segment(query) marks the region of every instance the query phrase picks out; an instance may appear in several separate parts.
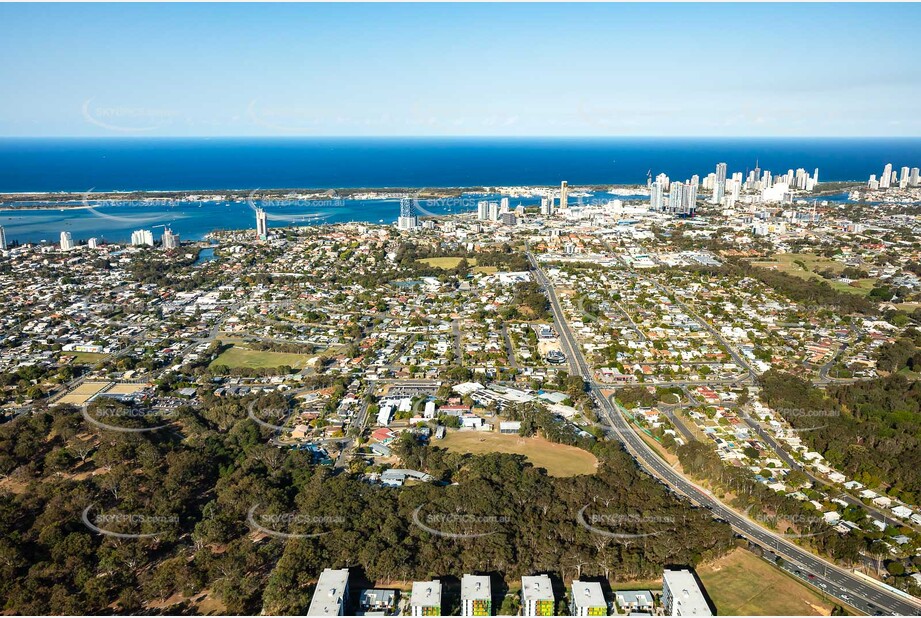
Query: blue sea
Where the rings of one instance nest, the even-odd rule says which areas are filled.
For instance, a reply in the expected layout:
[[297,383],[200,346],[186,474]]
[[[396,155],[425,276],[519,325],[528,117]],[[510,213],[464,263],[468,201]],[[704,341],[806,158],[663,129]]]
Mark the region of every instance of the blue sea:
[[[810,172],[819,167],[821,181],[864,180],[891,162],[895,168],[921,166],[921,138],[774,139],[628,138],[198,138],[0,139],[0,192],[54,192],[252,189],[511,186],[520,185],[555,185],[566,179],[571,185],[645,184],[648,174],[665,173],[677,180],[710,173],[718,162],[727,162],[729,172],[746,172],[756,166],[777,173],[801,167]],[[93,236],[123,242],[132,230],[168,224],[186,240],[199,239],[212,229],[237,229],[253,226],[251,205],[244,202],[172,202],[149,204],[98,205],[91,209],[5,211],[0,218],[9,239],[23,242],[56,241],[61,230],[70,230],[76,240]],[[395,200],[331,202],[267,205],[271,225],[296,225],[347,221],[392,222],[399,208]],[[434,205],[429,209],[450,211],[451,206]]]
[[864,180],[872,173],[879,174],[887,162],[896,167],[921,165],[921,138],[797,139],[598,138],[594,139],[534,138],[246,138],[197,139],[139,138],[74,139],[0,139],[0,193],[72,191],[242,189],[271,188],[436,187],[557,184],[563,179],[572,184],[645,184],[648,171],[684,180],[693,174],[706,175],[720,162],[727,162],[730,172],[752,169],[758,161],[761,168],[781,172],[802,167],[809,171],[820,167],[820,180]]

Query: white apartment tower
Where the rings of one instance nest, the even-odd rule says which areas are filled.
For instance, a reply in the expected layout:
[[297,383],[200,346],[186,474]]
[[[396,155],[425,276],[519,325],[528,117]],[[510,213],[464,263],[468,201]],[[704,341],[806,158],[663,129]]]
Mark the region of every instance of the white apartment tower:
[[522,616],[555,616],[555,601],[551,581],[548,575],[543,575],[522,577],[521,601],[522,607]]
[[60,247],[61,251],[69,251],[74,249],[75,245],[70,232],[66,231],[62,231],[60,234]]
[[461,616],[488,616],[492,615],[492,609],[491,586],[489,576],[481,576],[464,574],[461,583]]
[[411,198],[402,198],[400,205],[400,214],[398,220],[398,228],[401,230],[412,230],[418,227],[418,218],[415,214],[415,210]]
[[256,208],[256,224],[257,238],[261,240],[266,240],[268,235],[267,230],[267,216],[265,211],[261,208]]
[[132,233],[130,244],[133,246],[154,246],[154,241],[152,233],[150,230],[137,230]]
[[712,201],[713,204],[720,204],[725,193],[727,174],[727,163],[718,163],[716,167],[716,175]]
[[664,210],[665,194],[665,188],[658,178],[650,187],[650,209],[654,211],[660,211]]
[[179,244],[179,235],[172,232],[170,228],[166,227],[164,231],[162,238],[162,246],[164,250],[169,250],[176,249]]
[[441,616],[441,607],[442,589],[440,580],[433,580],[431,581],[424,581],[414,582],[410,599],[411,615],[415,617],[428,616]]
[[573,580],[571,590],[571,614],[574,616],[584,617],[593,616],[608,616],[608,605],[606,600],[600,583],[596,582],[582,582],[578,580]]
[[0,226],[0,251],[4,251],[7,250],[7,240],[5,231],[3,227],[4,226]]
[[692,572],[688,570],[670,570],[666,569],[663,573],[663,581],[662,604],[666,616],[712,616],[712,612],[707,601]]
[[892,164],[888,163],[885,167],[883,172],[879,180],[879,189],[889,188],[890,186],[892,174]]

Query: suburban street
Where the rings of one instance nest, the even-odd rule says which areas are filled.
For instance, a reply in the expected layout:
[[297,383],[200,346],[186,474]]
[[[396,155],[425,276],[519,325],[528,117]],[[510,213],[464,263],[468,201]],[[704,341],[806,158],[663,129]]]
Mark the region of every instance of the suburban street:
[[618,404],[604,394],[572,333],[552,284],[543,272],[534,256],[529,251],[528,255],[538,282],[547,293],[560,337],[561,344],[572,371],[586,380],[608,426],[608,433],[620,441],[642,468],[697,505],[710,510],[715,517],[726,522],[741,536],[780,557],[802,573],[805,580],[830,596],[867,614],[917,615],[921,610],[921,602],[904,593],[897,593],[872,583],[799,547],[790,541],[762,527],[719,501],[707,490],[691,482],[664,462],[628,425]]

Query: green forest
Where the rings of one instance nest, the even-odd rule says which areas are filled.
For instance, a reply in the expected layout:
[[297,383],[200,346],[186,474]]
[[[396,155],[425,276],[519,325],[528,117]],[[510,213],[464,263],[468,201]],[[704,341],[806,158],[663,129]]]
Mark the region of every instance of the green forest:
[[839,385],[829,386],[825,392],[792,375],[772,370],[762,376],[762,396],[765,402],[779,412],[795,428],[810,428],[800,433],[804,441],[826,458],[836,469],[872,488],[887,488],[889,493],[915,505],[921,498],[921,384],[896,373],[884,378]]
[[[734,546],[730,527],[676,499],[665,487],[641,473],[619,445],[577,438],[601,460],[596,475],[554,479],[516,455],[463,455],[409,441],[403,449],[407,464],[429,471],[438,482],[388,489],[346,471],[313,465],[308,452],[269,445],[269,432],[245,417],[252,399],[206,399],[199,408],[184,407],[163,417],[139,415],[109,421],[125,427],[166,427],[144,432],[106,431],[86,421],[79,411],[64,407],[20,417],[0,427],[0,593],[8,613],[69,614],[124,612],[194,613],[204,592],[225,613],[303,614],[309,602],[313,584],[323,568],[350,567],[359,579],[390,581],[461,575],[466,572],[496,573],[510,581],[526,574],[551,571],[565,578],[598,575],[620,580],[657,576],[665,565],[695,565]],[[589,531],[575,519],[584,507],[593,521],[622,523],[616,530],[654,534],[653,541],[625,543]],[[471,538],[454,538],[431,534],[413,523],[414,513],[442,532],[487,534]],[[247,518],[253,512],[263,527],[292,534],[319,534],[308,538],[283,539],[255,530]],[[151,535],[143,538],[119,538],[92,531],[81,519],[88,506],[95,525],[110,532]],[[287,403],[278,396],[255,399],[257,412]]]

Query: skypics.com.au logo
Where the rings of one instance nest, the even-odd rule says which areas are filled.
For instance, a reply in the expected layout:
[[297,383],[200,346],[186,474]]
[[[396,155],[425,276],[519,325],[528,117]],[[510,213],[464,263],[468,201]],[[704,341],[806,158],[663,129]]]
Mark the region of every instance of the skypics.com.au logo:
[[[103,211],[102,208],[122,207],[127,206],[135,207],[139,206],[138,202],[118,200],[99,199],[98,195],[93,193],[94,187],[82,193],[81,201],[83,208],[96,217],[113,223],[132,226],[143,226],[165,220],[168,215],[164,213],[160,214],[127,216],[121,215],[114,215]],[[144,200],[143,207],[171,208],[175,206],[175,200],[169,199],[160,199],[156,200]]]
[[[776,535],[788,539],[797,539],[814,537],[826,535],[834,531],[823,517],[799,514],[786,516],[771,515],[763,513],[751,514],[750,510],[754,507],[750,507],[743,512],[750,519],[769,529]],[[777,527],[782,522],[788,524],[784,532],[777,531]],[[817,525],[820,529],[813,532]]]
[[[82,405],[81,410],[83,418],[89,423],[103,430],[127,433],[140,433],[156,431],[168,427],[169,423],[162,423],[163,420],[170,420],[176,415],[175,411],[169,410],[159,410],[151,408],[122,407],[114,406],[93,406],[91,411],[90,406]],[[118,424],[120,420],[131,424]],[[158,424],[149,425],[150,421]]]
[[[775,410],[784,420],[791,424],[791,427],[784,427],[782,431],[789,433],[806,433],[819,430],[829,426],[827,423],[822,423],[821,419],[834,418],[838,417],[842,414],[838,410],[818,409],[784,408],[779,408]],[[801,427],[793,427],[793,418],[815,419],[804,421],[805,426]],[[759,420],[746,413],[742,416],[747,420],[755,422],[760,422]]]
[[129,134],[134,133],[146,134],[172,125],[179,116],[178,112],[171,110],[142,107],[118,106],[101,106],[94,103],[94,99],[86,99],[81,108],[82,116],[87,123],[97,126],[112,132]]
[[[289,427],[276,423],[283,422],[288,417],[291,412],[285,408],[268,408],[260,409],[257,414],[255,407],[257,400],[254,400],[247,405],[247,417],[254,422],[263,427],[272,431],[285,433],[293,431],[294,427]],[[265,420],[266,419],[271,419],[271,421]]]
[[586,504],[577,512],[576,519],[578,524],[593,534],[602,536],[625,543],[659,535],[673,529],[676,524],[676,518],[669,516],[645,515],[634,513],[602,513],[592,512],[586,513],[594,505]]
[[[254,214],[263,213],[267,221],[286,224],[302,224],[320,223],[332,216],[332,213],[312,212],[302,212],[302,209],[310,209],[337,208],[342,206],[346,203],[332,190],[326,191],[323,197],[256,197],[261,189],[254,189],[248,195],[246,199],[247,204]],[[265,211],[266,207],[276,209],[288,210],[283,214]]]
[[[161,527],[179,524],[179,517],[175,515],[166,516],[141,513],[128,513],[113,511],[92,513],[95,509],[95,504],[91,504],[82,511],[81,518],[82,523],[93,532],[106,536],[122,539],[141,539],[159,537],[166,533]],[[154,528],[154,531],[142,532],[146,528]]]
[[497,527],[512,520],[505,516],[476,514],[457,512],[433,513],[421,513],[427,505],[423,503],[412,512],[412,523],[419,528],[432,535],[448,538],[459,539],[469,539],[483,537],[498,533]]
[[247,511],[247,522],[253,530],[266,535],[284,539],[299,539],[320,537],[331,533],[330,528],[343,526],[346,522],[344,517],[336,515],[320,515],[298,512],[257,514],[260,504],[255,504]]

